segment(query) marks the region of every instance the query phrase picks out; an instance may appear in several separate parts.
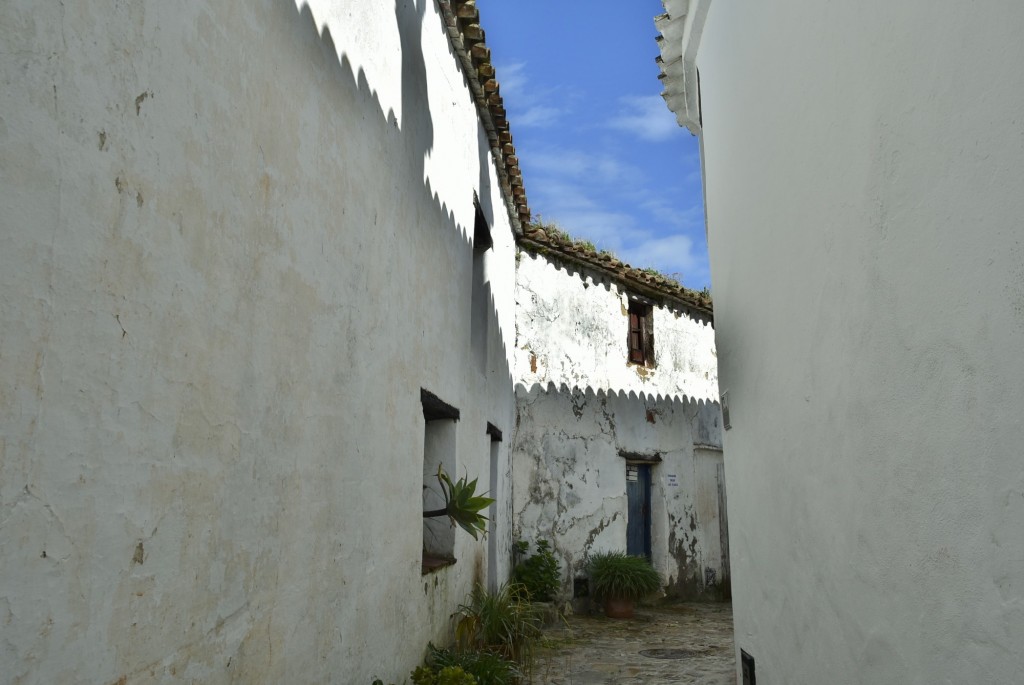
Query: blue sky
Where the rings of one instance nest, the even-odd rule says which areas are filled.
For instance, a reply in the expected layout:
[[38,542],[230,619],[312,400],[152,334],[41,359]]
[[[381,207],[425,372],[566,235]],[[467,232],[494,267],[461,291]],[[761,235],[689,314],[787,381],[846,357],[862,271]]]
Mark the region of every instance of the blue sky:
[[698,144],[686,129],[679,127],[661,97],[653,17],[664,11],[659,0],[477,0],[517,150],[531,211],[578,238],[584,238],[637,267],[653,267],[680,280],[685,286],[700,289],[710,284],[704,228]]

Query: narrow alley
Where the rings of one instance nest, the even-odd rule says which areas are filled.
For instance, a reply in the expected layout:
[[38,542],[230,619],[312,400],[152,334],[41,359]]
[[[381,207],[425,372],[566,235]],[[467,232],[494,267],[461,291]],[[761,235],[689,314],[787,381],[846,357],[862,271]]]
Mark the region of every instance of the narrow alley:
[[721,685],[735,682],[736,677],[731,604],[681,603],[638,610],[635,618],[630,620],[612,620],[599,615],[570,615],[564,624],[545,631],[544,648],[539,655],[535,667],[534,682],[544,685],[586,685],[640,683],[655,685],[670,683]]

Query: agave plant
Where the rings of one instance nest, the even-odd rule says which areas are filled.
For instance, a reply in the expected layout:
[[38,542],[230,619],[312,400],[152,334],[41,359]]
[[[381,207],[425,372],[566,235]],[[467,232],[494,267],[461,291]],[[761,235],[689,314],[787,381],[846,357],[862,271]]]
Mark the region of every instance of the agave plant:
[[478,540],[478,534],[486,535],[486,522],[490,519],[480,513],[497,500],[489,497],[476,495],[478,478],[468,482],[465,476],[453,482],[449,475],[439,466],[437,476],[445,504],[444,508],[426,511],[423,514],[424,518],[447,516],[453,524],[461,527]]

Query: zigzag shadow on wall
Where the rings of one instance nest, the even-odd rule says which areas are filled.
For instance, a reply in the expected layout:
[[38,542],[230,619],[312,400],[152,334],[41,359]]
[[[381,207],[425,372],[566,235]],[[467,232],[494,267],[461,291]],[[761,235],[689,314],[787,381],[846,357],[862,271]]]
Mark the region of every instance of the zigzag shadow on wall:
[[[722,416],[719,402],[703,398],[693,398],[682,395],[673,396],[631,391],[611,391],[589,388],[584,389],[551,382],[546,384],[536,383],[529,387],[522,383],[516,384],[516,397],[520,420],[525,416],[536,416],[536,410],[527,410],[536,403],[541,402],[541,414],[559,406],[554,415],[570,416],[569,411],[578,420],[596,416],[601,421],[608,421],[613,435],[620,420],[634,420],[633,428],[645,426],[651,430],[660,430],[667,425],[680,425],[666,422],[672,417],[675,422],[681,419],[689,425],[693,445],[713,449],[722,449]],[[548,404],[555,399],[556,405]]]
[[515,385],[517,397],[528,398],[537,396],[541,394],[550,394],[577,395],[587,399],[615,398],[621,400],[628,400],[640,402],[673,403],[687,407],[701,409],[707,407],[721,408],[719,401],[708,398],[698,398],[690,397],[684,394],[675,394],[651,393],[631,391],[620,391],[573,386],[563,383],[557,384],[551,381],[545,384],[534,383],[529,386],[520,382]]
[[[436,311],[446,311],[446,302],[464,298],[468,312],[472,286],[473,226],[460,223],[449,203],[461,204],[459,215],[472,222],[474,196],[468,189],[465,197],[442,198],[425,169],[425,161],[434,150],[435,130],[451,122],[435,122],[428,93],[426,61],[422,43],[422,31],[434,25],[466,89],[466,107],[473,107],[467,79],[441,21],[432,22],[436,17],[427,9],[432,0],[395,0],[394,11],[402,48],[401,121],[392,108],[385,110],[377,90],[369,83],[365,69],[355,66],[347,52],[336,44],[329,25],[318,26],[309,4],[304,2],[298,8],[292,0],[279,0],[280,7],[288,9],[297,41],[308,41],[312,35],[319,48],[311,67],[324,70],[320,95],[328,100],[337,117],[359,122],[351,140],[338,143],[368,148],[368,141],[378,141],[380,147],[372,153],[361,157],[386,168],[375,176],[388,186],[393,202],[382,202],[378,212],[384,219],[372,226],[349,226],[340,221],[338,228],[349,233],[353,249],[376,253],[382,258],[370,261],[388,264],[387,278],[396,280],[409,296],[422,296],[426,291],[437,300]],[[423,263],[441,265],[451,261],[465,265],[466,282],[453,282],[442,292],[430,293],[430,288],[405,270],[391,267],[395,261],[386,255],[418,254]],[[495,350],[488,355],[488,375],[501,374],[507,383],[512,383],[509,343],[499,317],[495,297],[488,284],[486,296],[488,337]],[[475,117],[478,166],[466,186],[475,186],[482,211],[493,222],[495,211],[505,211],[492,206],[489,184],[489,170],[494,161],[485,133]],[[369,197],[388,195],[372,185],[373,170],[365,164],[349,164],[342,186],[356,202],[369,202]],[[412,225],[388,220],[396,204],[412,205],[419,219]],[[452,354],[460,352],[457,344],[451,347]]]

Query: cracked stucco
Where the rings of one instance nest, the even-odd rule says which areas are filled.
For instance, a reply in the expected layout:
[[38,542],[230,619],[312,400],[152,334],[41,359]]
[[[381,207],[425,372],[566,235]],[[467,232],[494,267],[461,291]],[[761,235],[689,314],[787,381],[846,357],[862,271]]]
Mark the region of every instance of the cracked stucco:
[[[517,392],[519,423],[513,446],[513,480],[516,534],[526,540],[549,539],[563,566],[563,593],[571,592],[573,578],[583,576],[587,554],[602,550],[625,550],[626,542],[625,462],[619,452],[661,456],[662,461],[652,468],[652,558],[670,594],[688,597],[718,597],[722,589],[708,585],[709,568],[716,583],[729,577],[721,549],[718,501],[720,450],[694,447],[694,437],[699,434],[719,436],[717,405],[649,398],[637,399],[625,394],[567,393],[552,388],[527,391],[520,385]],[[652,411],[659,417],[654,427],[645,418]]]
[[718,401],[718,393],[714,329],[710,324],[664,306],[654,306],[655,367],[627,363],[628,292],[615,282],[547,260],[544,256],[524,252],[516,267],[516,381],[527,386],[553,384],[576,388]]
[[563,595],[571,594],[574,579],[583,575],[587,556],[594,550],[626,550],[627,511],[625,461],[619,452],[661,457],[662,461],[652,468],[652,555],[669,593],[689,597],[718,597],[729,574],[721,547],[718,504],[721,427],[720,409],[717,403],[717,362],[713,328],[684,314],[657,306],[654,313],[656,368],[646,368],[626,363],[627,295],[620,287],[524,253],[518,263],[516,287],[516,374],[517,426],[513,446],[513,480],[516,534],[526,540],[549,539],[562,564]]

